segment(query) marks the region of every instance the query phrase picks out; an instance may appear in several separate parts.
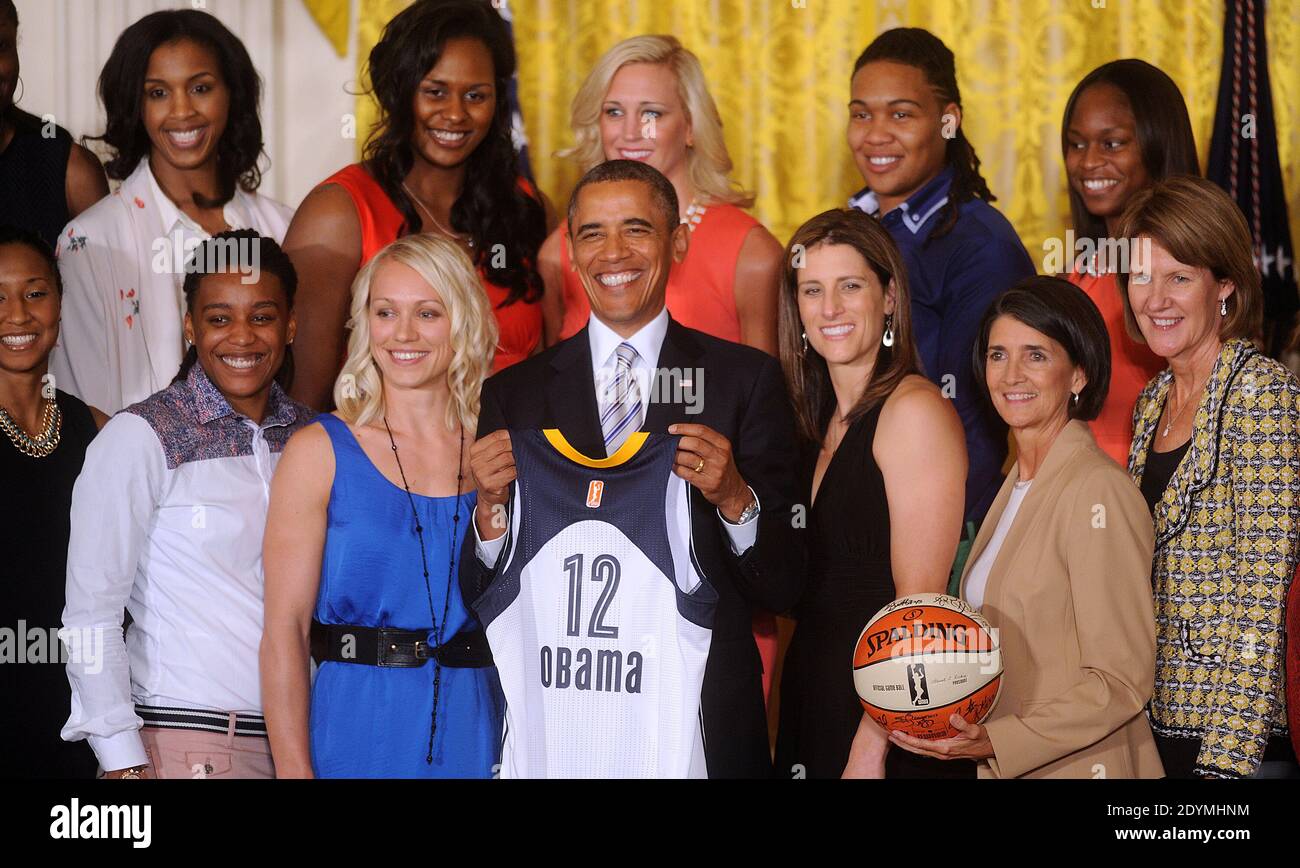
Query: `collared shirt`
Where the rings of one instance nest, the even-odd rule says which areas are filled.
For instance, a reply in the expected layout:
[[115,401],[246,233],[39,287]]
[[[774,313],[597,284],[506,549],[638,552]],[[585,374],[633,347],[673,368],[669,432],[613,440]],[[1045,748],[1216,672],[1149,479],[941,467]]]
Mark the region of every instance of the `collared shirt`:
[[[156,248],[155,259],[161,264],[165,256],[175,288],[178,310],[183,312],[185,308],[183,291],[184,265],[195,247],[211,236],[195,220],[181,210],[163,191],[152,171],[144,173],[152,193],[152,201],[156,207],[162,229],[160,238],[164,242]],[[223,206],[223,219],[230,230],[257,228],[244,201],[247,194],[237,187],[235,196]]]
[[[60,338],[51,356],[50,368],[57,386],[110,415],[167,387],[178,370],[184,353],[182,284],[188,251],[208,234],[162,193],[146,158],[114,192],[74,218],[61,233],[56,254],[64,287]],[[222,213],[232,229],[247,228],[282,242],[293,210],[267,197],[238,188]]]
[[1000,486],[1007,449],[1006,428],[994,410],[986,404],[973,377],[972,353],[982,316],[996,297],[1025,277],[1035,275],[1035,266],[1010,223],[993,207],[977,197],[959,204],[955,225],[942,237],[930,237],[940,223],[948,201],[954,170],[947,168],[896,208],[880,216],[878,199],[868,188],[850,198],[849,205],[879,218],[898,246],[907,269],[913,329],[925,374],[953,401],[965,430],[969,464],[966,488],[965,520],[980,525]]
[[[258,714],[261,708],[258,655],[263,619],[263,579],[261,551],[272,473],[289,436],[316,415],[274,386],[261,425],[237,413],[196,363],[187,378],[114,416],[91,444],[73,492],[64,625],[74,637],[90,637],[89,654],[69,654],[68,673],[72,688],[72,713],[61,733],[65,741],[87,739],[104,769],[112,770],[146,763],[135,704]],[[124,608],[134,620],[124,639],[122,627]]]
[[[633,375],[637,380],[643,397],[652,394],[649,388],[653,380],[663,342],[668,330],[669,316],[666,306],[657,316],[630,337],[623,338],[592,314],[589,319],[587,333],[590,344],[595,395],[599,407],[604,399],[604,388],[612,383],[617,362],[616,349],[625,341],[637,351],[637,358],[633,365]],[[719,510],[719,517],[735,554],[742,556],[757,540],[758,526],[755,515],[743,524],[735,524],[725,519]],[[505,533],[492,540],[482,541],[475,523],[476,551],[481,562],[489,566],[495,563],[505,541]],[[750,488],[757,504],[758,495]]]

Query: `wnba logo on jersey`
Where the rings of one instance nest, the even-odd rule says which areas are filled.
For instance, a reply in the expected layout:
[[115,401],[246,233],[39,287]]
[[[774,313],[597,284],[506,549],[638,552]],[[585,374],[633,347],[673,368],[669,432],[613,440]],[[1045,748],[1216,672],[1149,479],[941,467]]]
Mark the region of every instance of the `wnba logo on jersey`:
[[603,481],[597,480],[590,481],[585,505],[589,508],[598,508],[601,504],[604,485]]

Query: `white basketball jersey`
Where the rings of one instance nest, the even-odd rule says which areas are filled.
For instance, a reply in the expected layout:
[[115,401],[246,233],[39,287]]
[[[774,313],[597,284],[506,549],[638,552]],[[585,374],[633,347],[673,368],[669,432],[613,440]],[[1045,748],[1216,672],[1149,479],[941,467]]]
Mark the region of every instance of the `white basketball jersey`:
[[512,496],[508,537],[493,580],[472,605],[486,629],[507,703],[501,778],[706,777],[700,698],[717,595],[697,567],[692,550],[688,484],[671,472],[679,437],[636,433],[609,458],[591,459],[575,451],[556,430],[510,432],[517,474]]

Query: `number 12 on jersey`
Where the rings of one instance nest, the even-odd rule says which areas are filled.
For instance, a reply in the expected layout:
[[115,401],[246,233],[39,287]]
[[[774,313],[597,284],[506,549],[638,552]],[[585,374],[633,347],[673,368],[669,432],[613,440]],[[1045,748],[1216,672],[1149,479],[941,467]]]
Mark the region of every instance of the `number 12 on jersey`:
[[[602,585],[600,592],[590,616],[586,636],[593,638],[618,639],[618,627],[606,624],[605,619],[619,585],[621,570],[620,562],[613,555],[603,554],[592,559],[590,581]],[[566,632],[568,636],[580,636],[582,616],[583,554],[579,553],[565,559],[564,568],[568,578],[568,602]]]

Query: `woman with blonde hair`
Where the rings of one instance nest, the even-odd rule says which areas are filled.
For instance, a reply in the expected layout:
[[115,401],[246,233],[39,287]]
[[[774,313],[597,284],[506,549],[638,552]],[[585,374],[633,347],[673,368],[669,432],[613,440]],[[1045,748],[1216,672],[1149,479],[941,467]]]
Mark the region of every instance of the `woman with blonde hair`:
[[[480,627],[464,606],[455,577],[462,538],[475,508],[475,484],[469,476],[467,433],[476,430],[481,385],[490,368],[497,339],[496,323],[472,262],[454,241],[435,235],[408,235],[385,247],[359,272],[352,289],[348,356],[333,392],[337,410],[319,417],[290,441],[272,486],[264,552],[267,577],[261,663],[268,732],[279,777],[489,777],[498,757],[503,709],[500,686]],[[320,666],[313,684],[309,681],[308,650]]]
[[[673,184],[691,240],[683,261],[673,263],[666,290],[666,306],[673,320],[721,339],[752,346],[777,355],[777,307],[783,245],[746,211],[754,196],[737,188],[729,176],[733,166],[723,137],[722,122],[697,57],[670,35],[642,35],[619,42],[599,59],[572,101],[572,125],[578,144],[559,155],[577,160],[584,172],[607,159],[641,160],[661,172]],[[591,307],[575,265],[566,225],[562,223],[540,248],[539,269],[546,287],[542,305],[548,346],[585,330]],[[778,652],[775,620],[769,613],[755,615],[755,635],[763,663],[765,696],[769,690]]]
[[[667,307],[676,321],[711,335],[776,353],[777,292],[782,245],[756,220],[745,212],[754,199],[731,180],[732,165],[723,136],[722,122],[697,57],[670,35],[642,35],[619,42],[599,59],[573,99],[571,121],[577,145],[559,154],[577,161],[584,172],[607,159],[631,159],[646,162],[664,174],[673,185],[692,239],[685,260],[673,266],[667,289]],[[543,302],[547,344],[570,337],[585,327],[591,310],[567,245],[567,229],[561,225],[545,242],[538,257],[546,290]]]

